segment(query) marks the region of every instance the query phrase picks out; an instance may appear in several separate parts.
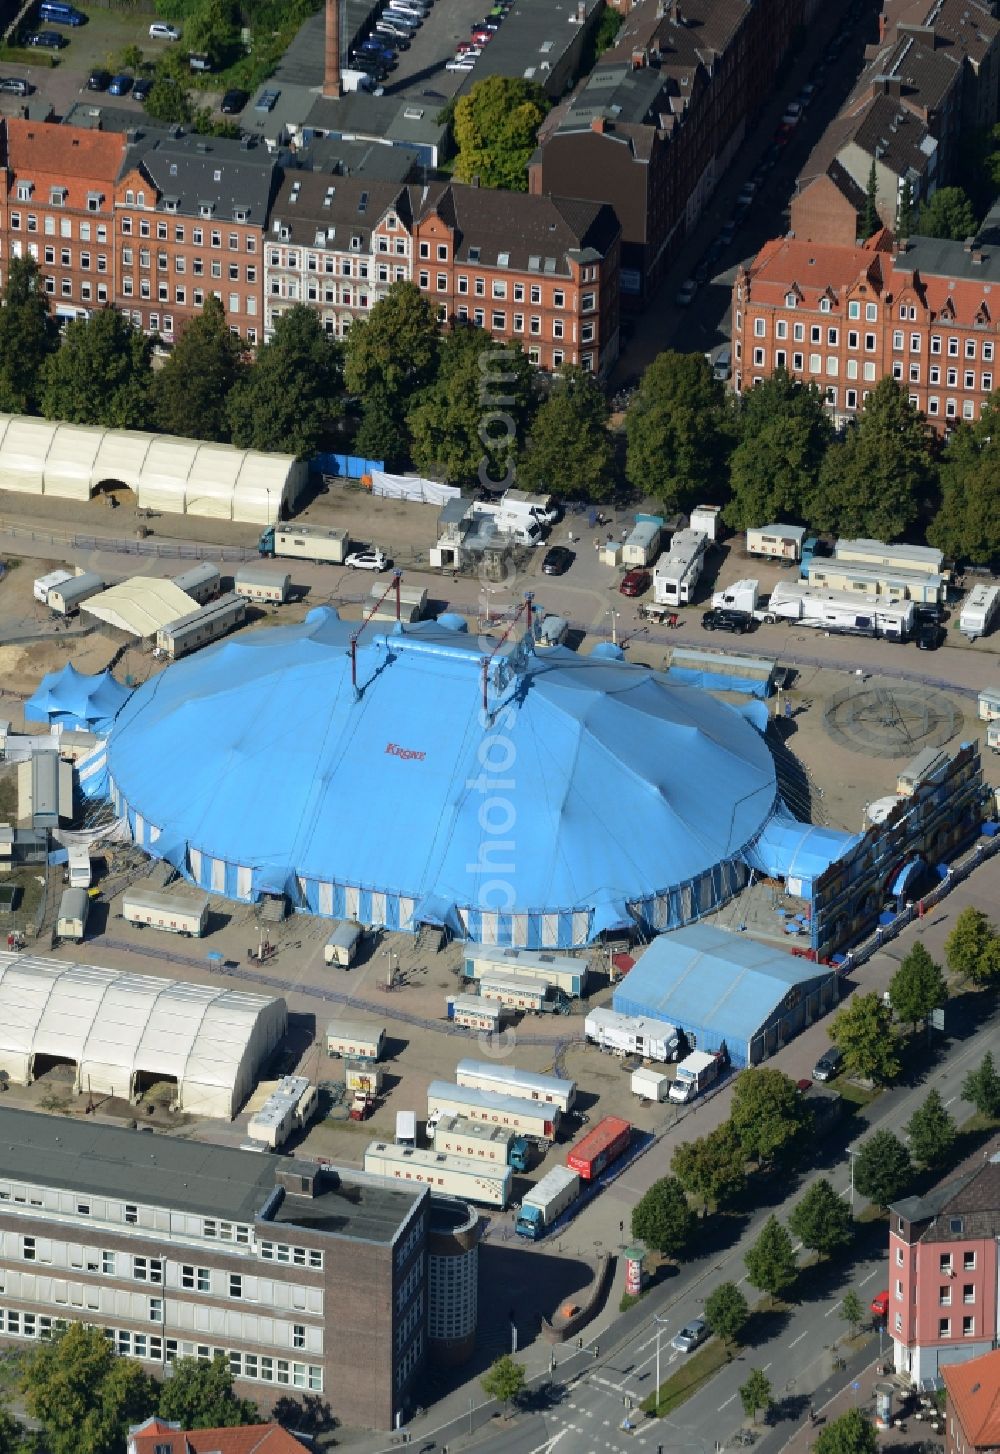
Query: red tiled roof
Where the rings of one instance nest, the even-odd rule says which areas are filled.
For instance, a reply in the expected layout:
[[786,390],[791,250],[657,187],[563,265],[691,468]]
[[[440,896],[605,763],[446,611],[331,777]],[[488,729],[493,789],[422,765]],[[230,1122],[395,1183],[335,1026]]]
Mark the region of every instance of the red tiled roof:
[[946,1384],[949,1402],[969,1444],[978,1448],[1000,1446],[1000,1350],[996,1350],[981,1357],[960,1363],[944,1364],[941,1370]]
[[101,183],[110,205],[113,184],[121,167],[127,144],[124,135],[63,125],[9,118],[5,121],[2,149],[4,163],[16,178],[34,181],[37,187],[64,186],[69,189],[69,206],[86,207],[86,191]]
[[882,270],[879,254],[884,247],[884,238],[882,233],[875,235],[881,246],[838,247],[790,238],[773,239],[765,244],[748,268],[752,301],[779,303],[793,286],[801,291],[805,306],[816,306],[820,297],[828,290],[838,293],[864,276],[879,293],[881,289]]
[[306,1446],[274,1422],[229,1428],[183,1431],[159,1419],[152,1418],[130,1433],[129,1446],[139,1454],[152,1454],[156,1447],[170,1446],[172,1454],[308,1454]]

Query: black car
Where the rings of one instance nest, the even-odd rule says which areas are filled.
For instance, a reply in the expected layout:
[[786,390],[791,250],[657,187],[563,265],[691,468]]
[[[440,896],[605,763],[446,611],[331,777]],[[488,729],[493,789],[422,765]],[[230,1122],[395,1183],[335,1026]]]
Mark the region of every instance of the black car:
[[223,97],[220,108],[222,114],[231,115],[239,114],[246,106],[249,96],[246,91],[237,88],[233,88],[226,91]]
[[918,649],[925,651],[934,651],[940,646],[943,635],[943,629],[938,621],[931,619],[922,619],[918,618],[915,624],[914,637]]
[[59,50],[68,44],[67,39],[57,31],[43,30],[29,36],[27,45],[34,47]]
[[141,103],[147,99],[153,86],[153,81],[149,78],[139,78],[135,80],[132,89],[132,95],[135,100]]
[[812,1074],[813,1079],[822,1082],[830,1081],[838,1072],[843,1064],[843,1055],[840,1049],[836,1047],[830,1047],[819,1059],[813,1069]]
[[560,575],[566,572],[572,564],[575,558],[574,552],[565,546],[553,546],[547,552],[542,563],[542,573],[549,575]]
[[98,68],[90,72],[87,79],[86,86],[88,90],[102,92],[107,90],[111,80],[111,74],[106,70]]
[[31,87],[28,81],[19,77],[0,78],[0,93],[14,94],[20,96],[30,95]]
[[744,634],[752,630],[754,622],[752,617],[749,613],[729,608],[715,607],[705,612],[702,617],[702,628],[708,630],[720,630],[732,632],[738,634]]

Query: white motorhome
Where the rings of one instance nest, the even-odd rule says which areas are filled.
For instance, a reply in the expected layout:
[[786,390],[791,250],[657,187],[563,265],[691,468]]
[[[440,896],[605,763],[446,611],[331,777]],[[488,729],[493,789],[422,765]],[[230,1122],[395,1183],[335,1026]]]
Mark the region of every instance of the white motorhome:
[[669,552],[656,563],[653,573],[653,598],[655,603],[665,605],[677,605],[690,603],[703,570],[704,559],[710,539],[704,532],[687,529],[675,533],[671,540]]
[[679,1050],[679,1036],[676,1027],[668,1022],[650,1018],[628,1016],[607,1008],[596,1008],[588,1013],[585,1020],[585,1038],[603,1049],[623,1055],[639,1055],[645,1058],[663,1062],[676,1060]]
[[61,585],[65,582],[73,579],[73,572],[65,569],[58,569],[35,579],[33,585],[33,598],[43,604],[47,604],[49,591]]
[[972,641],[988,634],[1000,610],[1000,586],[983,583],[975,586],[962,604],[959,620],[959,630]]
[[851,634],[885,638],[900,641],[906,640],[914,624],[914,606],[911,600],[892,602],[874,596],[854,597],[847,593],[818,590],[803,582],[779,582],[774,588],[768,602],[753,614],[768,625],[778,621],[790,621],[836,634]]
[[92,871],[89,851],[86,846],[71,846],[68,850],[68,880],[70,888],[77,888],[85,890],[90,888],[92,880]]

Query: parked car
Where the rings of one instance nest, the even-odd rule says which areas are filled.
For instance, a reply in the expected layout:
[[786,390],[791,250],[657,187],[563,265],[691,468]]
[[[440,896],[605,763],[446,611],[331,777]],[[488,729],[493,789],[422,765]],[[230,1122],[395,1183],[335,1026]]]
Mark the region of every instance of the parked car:
[[345,560],[345,565],[351,569],[360,569],[380,572],[388,568],[391,563],[387,556],[379,549],[366,549],[360,551],[349,553]]
[[471,39],[475,44],[483,46],[489,44],[493,37],[493,32],[486,30],[474,30],[471,34]]
[[86,88],[91,91],[100,92],[107,90],[111,82],[111,76],[109,72],[101,68],[96,68],[89,73],[86,84]]
[[142,104],[147,99],[153,86],[153,82],[151,78],[137,78],[133,84],[132,93],[134,99]]
[[730,245],[735,238],[737,227],[737,223],[734,218],[730,218],[719,231],[719,240],[725,247]]
[[248,93],[240,88],[231,88],[224,94],[220,108],[222,114],[233,115],[241,113],[245,107],[249,98]]
[[843,1063],[843,1054],[839,1048],[834,1046],[823,1053],[814,1067],[812,1073],[812,1078],[821,1082],[825,1082],[834,1078],[841,1068]]
[[0,79],[0,93],[12,94],[19,96],[28,96],[31,91],[30,82],[20,77],[6,77]]
[[379,21],[374,28],[376,34],[390,43],[395,50],[404,51],[410,49],[410,41],[408,37],[402,30],[395,27],[390,23]]
[[180,40],[181,32],[176,26],[163,22],[154,22],[150,25],[148,34],[150,39],[175,42]]
[[54,31],[44,30],[33,34],[28,37],[28,45],[32,47],[57,50],[62,48],[68,43],[65,37]]
[[721,630],[740,634],[744,634],[752,630],[754,624],[753,617],[747,612],[725,607],[713,607],[705,612],[702,617],[702,628],[708,630]]
[[737,204],[743,206],[749,207],[753,201],[757,190],[757,184],[751,180],[744,184],[737,198]]
[[918,649],[925,651],[935,651],[941,644],[944,630],[938,621],[918,618],[915,623],[914,636]]
[[459,72],[470,72],[474,69],[475,57],[468,57],[463,55],[455,58],[447,62],[445,67],[446,71]]
[[686,307],[690,305],[696,294],[698,289],[698,285],[693,279],[689,279],[682,283],[675,296],[675,304],[679,307]]
[[575,558],[574,552],[566,546],[553,546],[547,552],[542,563],[542,573],[549,575],[561,575],[571,566]]
[[131,75],[124,73],[118,73],[112,77],[111,81],[108,88],[110,95],[117,96],[122,96],[126,95],[132,86],[133,82]]
[[642,594],[649,587],[651,579],[650,574],[647,570],[640,568],[634,568],[627,571],[620,584],[619,591],[627,597],[636,597]]
[[679,1352],[686,1353],[694,1350],[709,1336],[709,1330],[706,1320],[702,1318],[696,1318],[682,1328],[671,1340],[671,1347]]
[[888,1288],[874,1295],[870,1305],[870,1310],[875,1318],[884,1322],[888,1317],[890,1293]]

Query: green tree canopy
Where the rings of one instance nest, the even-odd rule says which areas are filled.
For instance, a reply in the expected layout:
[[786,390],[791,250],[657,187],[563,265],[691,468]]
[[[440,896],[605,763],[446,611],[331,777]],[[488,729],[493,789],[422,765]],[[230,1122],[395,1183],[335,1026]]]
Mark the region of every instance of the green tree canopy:
[[190,52],[206,54],[214,69],[222,63],[229,51],[233,49],[236,33],[240,20],[240,11],[236,0],[202,0],[192,8],[185,21],[184,32],[185,46]]
[[945,944],[945,956],[949,969],[958,976],[979,983],[988,983],[995,972],[994,963],[998,937],[987,915],[981,911],[971,906],[959,911],[954,927]]
[[842,1052],[849,1071],[876,1084],[885,1084],[899,1075],[900,1065],[897,1043],[892,1024],[892,1011],[875,992],[865,995],[855,995],[834,1017],[829,1028],[830,1037]]
[[32,257],[10,257],[7,262],[6,279],[0,311],[0,412],[19,414],[38,413],[44,384],[46,360],[59,348],[59,328],[50,311],[47,298],[40,285],[38,265]]
[[241,373],[230,394],[227,406],[233,442],[237,447],[294,454],[298,459],[307,459],[317,453],[340,410],[341,358],[340,347],[326,336],[315,310],[300,303],[277,318],[271,339],[260,348],[255,364]]
[[925,1168],[938,1168],[946,1161],[954,1143],[957,1132],[955,1122],[944,1106],[937,1090],[932,1089],[911,1117],[906,1127],[909,1137],[909,1148],[913,1157]]
[[809,1189],[793,1209],[789,1219],[789,1228],[801,1241],[804,1246],[826,1257],[850,1242],[853,1231],[853,1219],[849,1208],[826,1178],[820,1178]]
[[548,396],[538,410],[531,428],[530,440],[518,466],[519,483],[526,488],[597,501],[607,500],[613,487],[614,448],[607,429],[608,407],[604,392],[591,372],[570,365],[553,383]]
[[748,1281],[755,1287],[773,1296],[779,1296],[791,1287],[797,1277],[797,1265],[788,1231],[773,1214],[768,1219],[756,1241],[744,1254]]
[[37,1446],[34,1436],[27,1433],[23,1425],[4,1404],[0,1404],[0,1454],[33,1454]]
[[171,1378],[164,1382],[160,1391],[158,1412],[161,1418],[179,1423],[183,1429],[234,1427],[259,1421],[260,1413],[256,1405],[234,1394],[233,1377],[224,1354],[216,1353],[211,1361],[183,1356],[175,1361]]
[[751,1369],[747,1379],[739,1388],[739,1394],[744,1413],[756,1422],[757,1413],[768,1409],[773,1403],[771,1382],[764,1371],[760,1369]]
[[923,943],[918,941],[901,961],[900,966],[890,981],[888,993],[893,1010],[900,1020],[910,1024],[915,1031],[918,1024],[928,1018],[932,1010],[943,1006],[948,996],[947,986],[941,969],[933,960]]
[[458,152],[453,173],[458,181],[469,183],[478,178],[480,186],[515,191],[527,191],[527,166],[536,145],[538,130],[548,106],[542,86],[520,78],[496,75],[477,82],[455,104],[453,127]]
[[413,283],[397,282],[390,287],[386,295],[375,304],[366,320],[355,320],[344,344],[344,379],[349,392],[359,396],[363,407],[370,393],[381,389],[381,395],[391,406],[394,417],[401,419],[412,396],[434,380],[438,360],[439,334],[435,314],[430,302]]
[[141,429],[148,426],[150,393],[152,386],[152,341],[116,308],[108,307],[67,324],[63,345],[46,360],[42,406],[46,418],[79,424],[126,429]]
[[889,1131],[879,1129],[861,1143],[854,1160],[854,1184],[861,1195],[883,1208],[888,1206],[906,1191],[912,1180],[913,1169],[909,1153],[905,1145]]
[[73,1321],[33,1348],[24,1363],[21,1385],[28,1413],[41,1424],[48,1454],[118,1454],[125,1442],[128,1426],[149,1416],[156,1404],[156,1386],[138,1363],[116,1354],[101,1328]]
[[740,1071],[733,1085],[730,1118],[731,1125],[746,1157],[766,1164],[794,1141],[808,1124],[809,1114],[793,1080],[782,1072],[771,1068],[755,1067]]
[[708,1134],[677,1146],[671,1159],[671,1170],[687,1193],[703,1203],[704,1207],[723,1205],[743,1189],[746,1179],[746,1154],[731,1122],[727,1120]]
[[996,1118],[1000,1117],[1000,1076],[995,1067],[992,1051],[987,1051],[979,1066],[968,1073],[963,1082],[961,1094],[964,1100],[975,1107],[976,1111],[985,1117]]
[[849,427],[842,442],[833,444],[825,454],[817,486],[808,507],[808,517],[814,528],[848,536],[864,536],[893,541],[915,522],[934,491],[935,469],[931,451],[931,435],[923,416],[913,407],[895,379],[886,375],[873,388],[856,423]]
[[813,1446],[816,1454],[877,1454],[878,1438],[874,1424],[870,1417],[859,1408],[852,1408],[845,1414],[829,1422],[820,1432]]
[[705,1316],[712,1332],[727,1344],[736,1342],[747,1323],[749,1312],[747,1301],[739,1287],[730,1280],[716,1286],[705,1300]]
[[211,293],[206,299],[202,312],[187,324],[162,368],[155,374],[154,407],[158,427],[170,434],[216,442],[229,443],[228,403],[230,394],[247,366],[242,360],[243,344],[230,333],[221,299]]
[[842,1318],[848,1325],[851,1336],[855,1336],[859,1328],[865,1320],[865,1312],[861,1300],[858,1295],[853,1289],[849,1289],[842,1299],[840,1306],[840,1314]]
[[525,1368],[508,1355],[503,1355],[497,1358],[480,1380],[482,1387],[488,1398],[494,1399],[502,1403],[506,1412],[511,1402],[517,1399],[523,1390],[525,1382]]
[[963,241],[977,232],[977,222],[969,199],[960,187],[946,187],[938,189],[930,200],[920,207],[918,229],[919,235]]
[[873,159],[866,188],[866,198],[864,208],[860,222],[860,236],[865,240],[871,237],[882,225],[877,206],[878,192],[878,181],[876,164]]
[[834,432],[820,392],[814,384],[801,384],[781,368],[741,396],[738,415],[738,442],[730,457],[731,500],[725,511],[727,523],[741,530],[774,520],[804,519],[807,502],[815,491],[818,475]]
[[155,119],[164,123],[184,125],[190,123],[193,115],[193,108],[190,95],[178,79],[173,76],[160,74],[155,81],[144,104],[146,112]]
[[717,500],[729,443],[729,424],[721,385],[713,380],[711,368],[701,353],[661,352],[647,369],[626,416],[627,453],[626,476],[639,493],[655,495],[668,515],[708,499]]
[[928,541],[950,557],[978,564],[988,564],[1000,557],[1000,393],[1000,389],[989,396],[980,418],[973,423],[959,422],[945,448],[939,466],[941,505],[928,529]]
[[461,326],[444,338],[436,381],[419,396],[407,414],[413,462],[419,470],[450,483],[480,483],[495,488],[514,480],[516,458],[527,434],[535,399],[535,371],[521,348],[497,343],[481,329]]
[[631,1230],[633,1237],[641,1240],[651,1249],[669,1257],[677,1257],[687,1246],[694,1227],[694,1218],[681,1185],[675,1177],[665,1177],[653,1184],[633,1208],[631,1218]]
[[383,461],[390,470],[406,459],[409,453],[409,436],[403,421],[395,411],[395,401],[390,399],[383,385],[378,385],[369,390],[363,402],[361,416],[354,440],[354,452],[362,458]]

